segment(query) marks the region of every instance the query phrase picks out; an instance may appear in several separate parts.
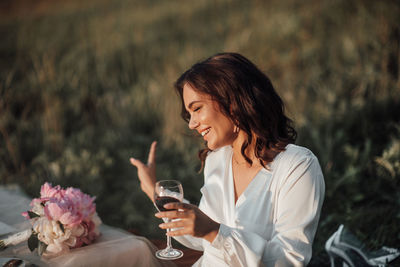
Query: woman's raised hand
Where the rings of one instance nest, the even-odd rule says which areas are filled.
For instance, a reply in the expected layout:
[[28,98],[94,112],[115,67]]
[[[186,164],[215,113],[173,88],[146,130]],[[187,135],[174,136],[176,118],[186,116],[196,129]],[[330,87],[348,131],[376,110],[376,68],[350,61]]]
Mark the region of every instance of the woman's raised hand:
[[[185,203],[175,202],[170,203],[166,204],[165,203],[164,208],[172,210],[166,211],[156,213],[155,216],[159,218],[180,219],[178,220],[160,224],[159,227],[163,229],[171,229],[166,235],[173,236],[190,235],[203,238],[207,240],[211,243],[217,235],[219,230],[220,224],[214,221],[200,210],[197,206]],[[171,228],[180,228],[173,231]]]
[[149,198],[153,201],[154,201],[154,191],[156,180],[156,171],[155,154],[157,142],[153,141],[150,148],[150,152],[149,152],[147,164],[145,164],[139,160],[132,157],[130,159],[131,164],[137,167],[138,172],[138,176],[139,178],[142,191],[146,193]]

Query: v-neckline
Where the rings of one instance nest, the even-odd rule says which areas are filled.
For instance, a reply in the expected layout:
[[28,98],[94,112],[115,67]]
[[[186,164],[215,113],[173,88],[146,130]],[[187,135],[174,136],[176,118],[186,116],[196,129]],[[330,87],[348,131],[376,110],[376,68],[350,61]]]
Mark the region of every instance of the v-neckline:
[[233,150],[232,148],[229,158],[229,171],[228,175],[230,182],[230,194],[233,201],[234,205],[235,208],[239,206],[246,199],[242,200],[245,194],[249,187],[253,186],[252,185],[264,168],[262,167],[257,171],[251,180],[246,187],[242,192],[236,199],[235,188],[235,182],[233,172]]

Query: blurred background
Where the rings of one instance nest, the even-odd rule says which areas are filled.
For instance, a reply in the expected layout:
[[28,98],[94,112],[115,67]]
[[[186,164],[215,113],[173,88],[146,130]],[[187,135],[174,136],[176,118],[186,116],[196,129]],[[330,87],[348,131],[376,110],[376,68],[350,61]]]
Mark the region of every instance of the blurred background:
[[170,178],[182,181],[187,199],[198,204],[203,179],[196,153],[204,144],[189,131],[179,115],[180,102],[173,89],[173,84],[180,74],[196,62],[221,51],[239,52],[257,64],[271,79],[276,89],[285,101],[288,115],[294,120],[299,136],[297,143],[311,149],[318,157],[325,176],[326,195],[315,243],[311,266],[327,266],[329,261],[323,244],[342,222],[371,249],[387,246],[400,247],[400,26],[400,5],[398,1],[338,0],[283,1],[203,0],[191,1],[163,0],[2,0],[0,4],[0,185],[18,184],[31,197],[38,197],[41,184],[48,181],[55,185],[80,187],[84,192],[97,196],[97,210],[104,223],[125,229],[150,238],[164,238],[164,231],[159,230],[153,206],[140,189],[135,168],[128,163],[130,155],[146,161],[149,146],[154,139],[159,141],[157,153],[158,179]]

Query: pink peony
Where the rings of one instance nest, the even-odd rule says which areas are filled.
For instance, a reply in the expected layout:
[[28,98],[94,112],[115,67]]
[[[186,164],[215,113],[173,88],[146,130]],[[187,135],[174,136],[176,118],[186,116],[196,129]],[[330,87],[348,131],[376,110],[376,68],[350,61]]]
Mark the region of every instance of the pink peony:
[[72,227],[81,223],[82,219],[82,218],[81,214],[77,213],[66,212],[61,216],[60,221],[62,224],[67,226],[68,227]]
[[31,203],[32,208],[30,211],[38,215],[40,217],[30,218],[28,212],[21,213],[25,218],[29,219],[34,229],[38,235],[38,239],[48,245],[46,252],[53,253],[59,253],[68,249],[90,244],[100,235],[99,228],[101,221],[96,212],[96,206],[94,202],[95,198],[83,193],[81,190],[70,187],[64,190],[59,186],[53,187],[47,182],[41,186],[40,197],[33,199]]
[[60,202],[56,201],[48,203],[44,208],[44,212],[46,216],[49,220],[60,221],[60,220],[68,211],[68,207],[64,204]]
[[60,186],[59,185],[54,187],[50,186],[52,185],[47,182],[41,186],[41,190],[40,193],[41,199],[48,199],[53,198],[62,199],[64,190],[61,190]]
[[82,214],[83,218],[86,218],[92,216],[96,210],[96,207],[94,203],[95,198],[83,193],[78,189],[69,187],[65,192],[65,197],[71,201],[76,209],[78,209],[81,214]]
[[35,198],[31,201],[30,206],[34,206],[40,204],[44,205],[46,202],[52,199],[56,199],[60,200],[63,199],[64,191],[66,191],[60,188],[62,187],[58,186],[52,187],[51,184],[50,184],[46,182],[46,183],[41,186],[40,194],[40,198]]

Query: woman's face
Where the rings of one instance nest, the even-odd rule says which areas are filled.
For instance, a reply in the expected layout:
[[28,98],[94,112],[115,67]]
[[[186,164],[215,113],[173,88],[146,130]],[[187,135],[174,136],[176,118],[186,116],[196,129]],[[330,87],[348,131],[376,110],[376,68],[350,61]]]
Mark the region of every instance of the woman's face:
[[214,150],[221,147],[232,144],[236,137],[234,130],[234,125],[232,121],[221,112],[217,102],[213,101],[209,95],[195,91],[189,84],[185,84],[183,91],[183,98],[185,107],[190,115],[189,128],[198,131],[203,137],[206,142],[209,149]]

